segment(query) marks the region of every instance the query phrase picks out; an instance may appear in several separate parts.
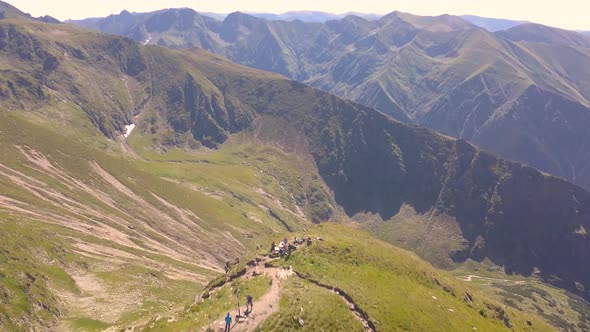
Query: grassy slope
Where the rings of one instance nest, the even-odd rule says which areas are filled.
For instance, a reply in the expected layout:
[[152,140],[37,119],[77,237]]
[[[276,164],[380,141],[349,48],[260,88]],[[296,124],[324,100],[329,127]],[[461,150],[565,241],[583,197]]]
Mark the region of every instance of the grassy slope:
[[[224,261],[246,254],[272,233],[303,227],[315,204],[308,204],[309,198],[322,182],[309,176],[307,162],[284,154],[272,147],[255,147],[246,138],[220,152],[187,153],[176,148],[164,153],[154,150],[153,136],[134,134],[128,141],[142,158],[137,158],[116,140],[107,140],[104,135],[117,139],[123,128],[140,111],[152,114],[162,101],[154,97],[146,106],[146,83],[151,81],[136,72],[146,62],[132,42],[93,33],[83,33],[76,27],[47,25],[19,19],[1,21],[3,54],[12,60],[1,63],[6,75],[0,83],[3,109],[0,115],[0,168],[0,210],[32,223],[51,223],[56,230],[48,236],[48,242],[63,243],[65,252],[86,263],[82,268],[68,263],[59,266],[78,285],[86,285],[75,292],[63,293],[49,283],[40,286],[50,300],[51,311],[35,310],[12,312],[1,321],[0,325],[26,329],[44,320],[45,327],[55,323],[59,312],[62,329],[116,326],[125,326],[141,318],[164,312],[191,299],[198,287],[220,272]],[[22,284],[12,283],[6,304],[16,303],[27,291]],[[159,80],[160,86],[151,86],[165,91],[172,82]],[[200,77],[204,91],[216,89]],[[5,253],[18,256],[16,248],[6,247]],[[27,266],[17,265],[13,273],[19,273]],[[168,72],[165,65],[152,70]],[[64,302],[54,301],[59,292]],[[172,73],[184,75],[181,67]],[[45,279],[53,277],[40,270]],[[162,52],[154,48],[155,56]]]
[[[292,266],[293,270],[301,274],[303,278],[294,275],[282,283],[281,296],[279,311],[258,326],[258,331],[278,330],[334,331],[338,330],[363,331],[362,325],[355,319],[344,301],[335,294],[310,282],[307,278],[338,288],[348,294],[360,309],[366,312],[378,331],[434,331],[438,330],[453,331],[476,329],[486,331],[509,331],[501,317],[507,316],[516,331],[550,331],[554,330],[535,313],[523,313],[500,304],[480,290],[454,278],[451,274],[437,270],[411,253],[377,240],[363,231],[337,224],[323,224],[309,230],[306,235],[323,237],[323,242],[314,241],[311,247],[302,246],[287,259],[272,264],[287,267]],[[193,324],[194,319],[201,323],[207,313],[231,300],[231,294],[204,301],[177,314],[173,323],[161,321],[151,326],[156,330],[170,330],[187,331],[202,325],[198,323]],[[224,310],[216,310],[217,316]],[[299,318],[305,324],[300,327]],[[231,309],[231,302],[225,306]]]
[[2,212],[0,216],[0,226],[2,230],[0,234],[0,259],[2,284],[0,288],[0,325],[9,330],[19,330],[23,328],[18,323],[19,319],[27,319],[30,313],[34,313],[31,324],[49,327],[54,324],[57,316],[63,313],[59,297],[51,291],[50,287],[59,291],[79,292],[73,279],[64,271],[63,266],[75,264],[83,264],[83,261],[66,250],[67,246],[53,236],[54,228],[44,224],[12,216]]
[[[340,288],[352,297],[360,308],[366,312],[378,330],[394,331],[401,330],[469,330],[476,326],[478,330],[502,330],[506,328],[499,318],[498,304],[445,273],[434,269],[410,253],[375,240],[369,235],[361,231],[335,225],[327,224],[314,229],[312,235],[322,236],[325,240],[295,253],[282,265],[290,265],[298,272],[311,278]],[[517,330],[551,330],[544,322],[537,317],[523,315],[508,309],[506,313]],[[533,328],[528,327],[526,320],[533,321]],[[466,294],[470,294],[473,301],[466,300]]]
[[480,262],[468,261],[452,273],[462,279],[470,278],[472,287],[482,289],[485,293],[512,308],[523,311],[535,313],[545,319],[554,326],[562,330],[583,330],[588,329],[588,322],[590,318],[590,312],[586,301],[567,291],[546,284],[534,276],[526,278],[514,275],[506,275],[501,268],[488,261]]
[[[271,209],[295,230],[305,223],[303,218],[287,209],[296,210],[293,200],[272,173],[267,173],[275,164],[269,161],[288,162],[287,156],[274,149],[238,145],[216,153],[188,154],[179,150],[159,155],[159,160],[126,158],[117,145],[102,138],[91,144],[103,148],[92,148],[84,142],[90,138],[73,130],[63,136],[57,132],[57,123],[44,120],[40,117],[4,111],[0,115],[0,134],[3,171],[12,176],[21,171],[20,180],[31,178],[42,188],[52,188],[56,196],[42,197],[50,192],[42,191],[39,197],[32,188],[20,185],[4,175],[0,180],[3,202],[1,220],[21,219],[20,226],[11,231],[11,238],[20,238],[19,248],[2,240],[3,257],[18,257],[18,263],[26,257],[24,249],[33,251],[37,237],[24,235],[37,227],[44,232],[44,241],[56,244],[73,262],[47,259],[48,268],[33,259],[34,265],[8,263],[15,278],[24,270],[37,270],[41,300],[27,292],[24,281],[3,284],[11,295],[4,301],[12,310],[1,325],[24,328],[43,320],[48,327],[55,323],[59,312],[63,328],[130,324],[138,319],[165,312],[179,304],[189,302],[202,284],[220,272],[224,259],[239,256],[253,249],[272,233],[285,230],[284,226],[267,212]],[[99,177],[88,162],[95,162],[141,198],[143,203],[135,202]],[[15,146],[27,147],[48,158],[60,175],[47,172],[39,163],[29,161]],[[65,293],[56,284],[56,270],[72,283],[72,275],[77,283],[87,282],[90,275],[92,284],[87,290],[77,288],[74,283],[72,290]],[[196,226],[187,233],[177,209],[193,212],[201,219],[189,221]],[[109,205],[94,195],[99,190],[107,194],[115,202]],[[163,215],[150,216],[139,209],[158,209]],[[172,208],[154,199],[152,192],[176,207]],[[81,190],[76,181],[94,188],[91,192]],[[289,176],[281,180],[296,187],[297,182]],[[88,305],[84,299],[98,300],[97,306]],[[35,310],[15,310],[27,305],[34,305]],[[242,160],[241,154],[249,154],[253,161]],[[135,304],[116,296],[126,294]],[[50,311],[37,309],[46,302]],[[228,240],[240,245],[221,246]],[[70,297],[64,302],[58,300],[58,295]],[[96,314],[96,309],[105,311],[103,318]],[[67,201],[65,206],[60,206],[68,197],[76,202]],[[182,162],[189,160],[203,162]]]
[[[280,311],[269,318],[256,328],[257,331],[274,331],[278,330],[287,331],[295,330],[302,331],[364,331],[363,325],[351,314],[350,310],[342,299],[337,295],[325,289],[311,283],[292,277],[285,284],[279,305]],[[299,319],[303,321],[304,326],[300,326]]]
[[[451,266],[452,274],[462,279],[468,278],[473,288],[479,288],[488,296],[496,299],[509,307],[522,311],[537,314],[545,319],[557,328],[567,330],[574,330],[587,328],[589,317],[588,302],[581,298],[565,290],[549,285],[536,275],[526,277],[506,273],[503,267],[499,266],[488,260],[481,262],[469,260],[464,263]],[[456,238],[452,232],[443,233],[435,232],[413,211],[407,211],[407,206],[404,212],[383,225],[371,224],[366,227],[379,238],[391,243],[396,243],[404,247],[411,246],[413,251],[438,262],[444,260],[445,253],[451,252],[461,247],[461,240]]]
[[[2,166],[14,171],[22,172],[68,197],[75,197],[79,203],[93,210],[77,213],[69,209],[72,205],[60,207],[59,200],[46,199],[4,177],[2,179],[2,197],[14,200],[8,206],[3,204],[3,209],[10,211],[9,215],[3,214],[2,220],[18,218],[20,226],[10,233],[18,242],[21,251],[17,251],[8,241],[2,241],[3,250],[18,261],[26,260],[26,252],[35,253],[37,243],[52,243],[59,248],[65,257],[74,257],[67,260],[53,259],[53,253],[46,249],[47,254],[39,254],[34,257],[49,257],[38,263],[47,264],[48,268],[63,273],[60,278],[73,282],[72,275],[93,275],[99,280],[87,290],[75,286],[66,293],[56,283],[61,280],[43,268],[34,269],[38,279],[47,282],[41,285],[43,292],[55,299],[58,295],[66,302],[30,299],[30,305],[36,309],[28,311],[14,312],[3,323],[18,329],[30,328],[33,320],[45,319],[54,324],[58,313],[61,318],[70,321],[77,326],[91,322],[82,319],[93,318],[93,324],[110,325],[114,323],[128,323],[136,319],[131,312],[140,311],[144,314],[167,310],[168,304],[188,300],[187,290],[195,289],[201,282],[196,275],[212,275],[216,272],[200,268],[193,263],[185,263],[142,248],[135,248],[111,238],[100,232],[92,234],[94,226],[99,231],[103,223],[123,232],[127,225],[114,222],[115,215],[97,222],[93,218],[100,218],[99,214],[92,216],[91,211],[109,212],[111,208],[103,205],[87,193],[72,190],[64,180],[42,172],[37,165],[26,162],[12,144],[32,148],[50,157],[60,155],[58,167],[74,178],[86,183],[94,181],[83,158],[91,156],[116,170],[132,172],[123,160],[110,157],[103,152],[90,150],[41,126],[29,123],[20,116],[2,112]],[[117,296],[123,289],[143,304],[139,306],[113,306],[116,315],[107,323],[98,322],[101,318],[90,308],[75,301],[91,298],[113,305],[112,301],[123,301]],[[167,264],[192,274],[187,280],[173,282],[168,275],[159,270]],[[17,299],[29,293],[28,289],[21,285],[8,283],[11,295],[5,303],[12,307]],[[21,264],[12,266],[11,270],[17,275],[31,268]],[[42,232],[43,238],[39,239],[25,235],[38,227]],[[104,294],[95,294],[92,289],[104,285]],[[109,316],[109,310],[98,304],[105,316]],[[125,251],[134,256],[121,256]],[[105,248],[117,249],[121,252],[113,252]],[[8,222],[2,227],[8,231]],[[49,310],[39,310],[47,305]],[[57,223],[51,225],[44,222]],[[85,245],[83,249],[77,245]],[[114,257],[125,259],[120,261]],[[63,215],[64,219],[56,218]]]

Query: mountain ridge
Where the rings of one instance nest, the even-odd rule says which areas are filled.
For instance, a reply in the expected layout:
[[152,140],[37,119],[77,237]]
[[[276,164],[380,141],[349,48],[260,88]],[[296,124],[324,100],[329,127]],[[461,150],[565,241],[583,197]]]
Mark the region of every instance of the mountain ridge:
[[[585,142],[585,132],[577,130],[563,142],[551,142],[542,147],[547,158],[534,158],[524,153],[506,153],[511,149],[539,150],[535,142],[546,140],[540,132],[526,126],[520,127],[531,139],[507,141],[501,146],[491,137],[500,135],[511,123],[498,120],[516,101],[525,102],[527,89],[537,86],[545,99],[566,98],[582,107],[590,108],[590,90],[585,82],[590,76],[584,64],[590,64],[590,38],[578,33],[529,23],[493,33],[454,16],[445,15],[430,17],[394,12],[372,21],[353,16],[321,23],[269,21],[243,13],[232,13],[222,21],[204,20],[195,12],[187,10],[189,25],[150,33],[145,29],[135,28],[132,37],[137,40],[173,47],[186,46],[203,48],[222,55],[235,62],[280,74],[380,110],[402,121],[422,125],[454,137],[467,139],[492,151],[590,188],[590,172],[571,172],[572,168],[580,169],[585,160],[581,142]],[[556,106],[548,109],[562,123],[585,122],[585,112],[568,112],[572,118],[565,118]],[[559,144],[576,146],[575,152],[562,156]],[[150,20],[172,21],[154,14]],[[534,118],[534,127],[548,125]],[[496,132],[479,137],[482,130]]]

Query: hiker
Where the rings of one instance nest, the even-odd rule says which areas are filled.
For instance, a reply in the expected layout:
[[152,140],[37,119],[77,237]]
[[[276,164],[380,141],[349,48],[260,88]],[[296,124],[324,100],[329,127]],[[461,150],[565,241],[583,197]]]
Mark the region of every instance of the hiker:
[[283,239],[283,243],[286,244],[288,243],[288,239],[286,237]]
[[273,241],[271,245],[270,253],[271,252],[272,253],[275,249],[276,245],[274,241]]
[[279,250],[282,251],[283,251],[285,246],[283,242],[280,242],[278,246]]
[[247,298],[247,310],[248,312],[252,312],[253,308],[253,297],[250,295],[248,295]]
[[229,312],[228,312],[226,317],[225,318],[225,323],[226,323],[224,332],[228,332],[230,331],[231,323],[232,319]]
[[294,245],[293,245],[289,243],[288,245],[287,243],[286,254],[289,258],[291,254],[291,253],[294,249],[295,248]]

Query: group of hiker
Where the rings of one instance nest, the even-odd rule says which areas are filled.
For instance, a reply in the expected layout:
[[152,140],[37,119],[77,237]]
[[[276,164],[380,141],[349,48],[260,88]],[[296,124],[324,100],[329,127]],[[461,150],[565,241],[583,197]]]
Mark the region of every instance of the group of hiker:
[[292,251],[293,251],[297,248],[296,247],[288,242],[287,238],[285,237],[284,239],[277,244],[273,241],[270,249],[271,255],[283,257],[287,255],[290,255]]
[[[250,294],[247,297],[247,304],[245,314],[247,315],[252,312],[253,308],[253,298]],[[232,320],[232,318],[229,312],[228,312],[225,318],[225,327],[224,332],[229,332],[231,328]],[[236,316],[236,322],[239,318],[239,316]]]
[[301,238],[295,237],[293,243],[289,243],[286,237],[277,244],[273,241],[271,245],[270,252],[271,258],[272,256],[279,257],[289,256],[298,246],[305,244],[309,247],[311,245],[313,240],[323,241],[323,238],[319,237],[313,238],[309,236],[305,237]]
[[[288,239],[286,237],[277,244],[273,241],[271,245],[270,252],[271,256],[279,257],[289,256],[297,247],[305,244],[308,246],[310,246],[314,240],[319,241],[323,241],[323,238],[319,237],[313,238],[309,236],[305,237],[301,238],[295,237],[293,243],[289,243]],[[245,315],[247,315],[252,312],[253,308],[253,297],[248,294]],[[232,324],[232,317],[229,312],[228,312],[225,318],[225,330],[223,331],[229,332],[231,328]],[[228,273],[232,264],[228,260],[225,267],[226,273]],[[235,264],[239,263],[239,259],[236,259]],[[236,321],[241,317],[236,315]]]

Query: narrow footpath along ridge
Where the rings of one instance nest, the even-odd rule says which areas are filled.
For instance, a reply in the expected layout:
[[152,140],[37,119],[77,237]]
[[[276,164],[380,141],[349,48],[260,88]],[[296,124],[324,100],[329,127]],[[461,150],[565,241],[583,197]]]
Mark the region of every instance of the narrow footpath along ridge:
[[[238,332],[253,331],[270,316],[279,310],[279,302],[282,289],[281,285],[282,281],[294,275],[303,280],[329,290],[339,296],[347,305],[355,316],[363,325],[366,332],[376,332],[375,326],[369,319],[368,315],[355,304],[352,298],[340,289],[306,277],[290,268],[289,269],[274,267],[269,263],[280,258],[272,259],[265,257],[250,261],[245,269],[227,278],[225,282],[216,285],[209,289],[206,293],[200,296],[205,298],[210,296],[229,282],[239,278],[245,278],[249,279],[259,275],[267,275],[273,280],[269,291],[252,304],[255,311],[246,316],[240,316],[239,320],[235,322],[231,329],[232,332]],[[211,324],[214,331],[223,331],[225,324],[224,317],[220,317]],[[229,312],[235,320],[237,312],[234,310]],[[201,328],[202,331],[207,330],[206,326]]]
[[[293,270],[274,267],[270,266],[269,259],[265,258],[259,259],[249,262],[245,272],[240,270],[236,275],[228,277],[227,282],[217,285],[210,289],[207,296],[210,296],[227,283],[239,278],[245,278],[249,279],[259,275],[266,275],[270,277],[272,281],[270,290],[265,294],[253,303],[254,311],[246,316],[242,315],[232,327],[231,332],[253,331],[261,323],[273,314],[278,311],[282,281],[293,275]],[[220,317],[212,323],[212,328],[216,331],[223,331],[225,324],[224,317]],[[235,320],[237,314],[234,310],[229,312]],[[200,329],[207,330],[207,326]]]

